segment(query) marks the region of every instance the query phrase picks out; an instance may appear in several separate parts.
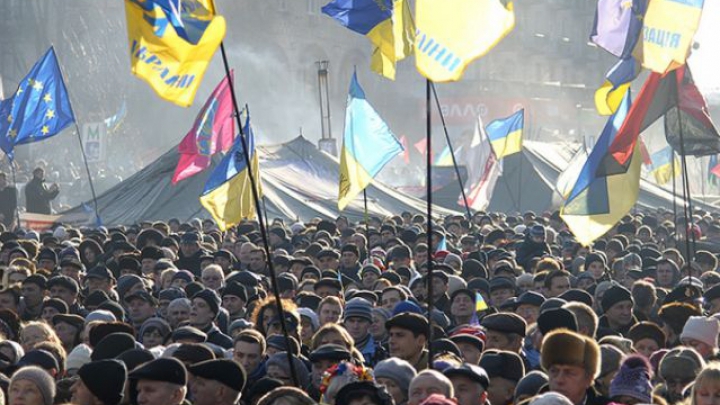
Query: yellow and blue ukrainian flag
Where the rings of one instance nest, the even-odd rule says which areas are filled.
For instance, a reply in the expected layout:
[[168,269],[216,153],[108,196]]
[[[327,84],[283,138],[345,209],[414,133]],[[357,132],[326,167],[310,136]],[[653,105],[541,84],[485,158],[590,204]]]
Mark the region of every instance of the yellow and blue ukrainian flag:
[[354,73],[351,81],[346,112],[345,129],[340,161],[338,206],[341,211],[362,191],[370,184],[372,180],[388,162],[403,151],[403,147],[382,119],[367,101],[364,92],[358,83],[356,74]]
[[15,146],[44,140],[57,134],[76,120],[74,115],[55,53],[52,46],[20,82],[14,95],[0,102],[0,148],[12,159]]
[[617,111],[609,118],[603,131],[587,160],[571,192],[561,210],[561,216],[580,243],[587,246],[610,230],[636,203],[639,190],[640,171],[642,160],[640,146],[636,145],[630,159],[628,171],[618,174],[601,174],[607,172],[601,168],[607,161],[607,156],[611,154],[610,148],[629,112],[631,103],[630,98],[630,91],[628,90]]
[[676,157],[675,158],[673,149],[669,146],[667,146],[651,155],[651,164],[650,171],[653,175],[658,185],[662,185],[671,181],[673,177],[673,172],[680,173],[680,165]]
[[486,131],[489,141],[498,160],[505,156],[520,152],[522,149],[522,136],[524,124],[524,109],[521,109],[509,117],[492,121],[486,127]]
[[210,0],[125,0],[128,36],[132,73],[147,82],[160,97],[183,107],[191,105],[210,61],[225,35],[226,27],[224,18],[215,14]]
[[322,12],[331,17],[347,28],[369,38],[374,47],[371,60],[371,69],[377,73],[389,79],[394,80],[396,72],[396,63],[412,53],[415,30],[407,0],[333,0],[322,8]]
[[[254,218],[256,214],[254,201],[248,169],[245,157],[245,150],[242,136],[237,136],[231,149],[212,173],[208,179],[200,199],[201,204],[208,210],[222,231],[240,223],[243,219]],[[259,160],[255,146],[254,134],[248,116],[245,127],[245,136],[253,178],[255,179],[258,196],[262,196],[262,189],[259,174]]]

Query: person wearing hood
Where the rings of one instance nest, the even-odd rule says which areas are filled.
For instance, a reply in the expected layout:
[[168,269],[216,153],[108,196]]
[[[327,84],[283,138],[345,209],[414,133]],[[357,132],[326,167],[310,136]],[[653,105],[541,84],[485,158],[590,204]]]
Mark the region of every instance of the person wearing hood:
[[530,266],[534,258],[539,258],[547,254],[552,254],[549,246],[546,242],[546,231],[544,225],[533,225],[526,234],[524,239],[517,250],[516,257],[516,261],[519,266],[523,267],[526,271],[530,271]]

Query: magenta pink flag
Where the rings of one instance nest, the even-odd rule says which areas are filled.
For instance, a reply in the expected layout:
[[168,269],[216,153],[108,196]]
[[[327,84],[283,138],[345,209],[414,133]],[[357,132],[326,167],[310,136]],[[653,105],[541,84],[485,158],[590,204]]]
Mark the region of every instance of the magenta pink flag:
[[232,99],[228,79],[226,76],[217,86],[199,113],[192,128],[178,146],[180,157],[172,181],[173,185],[210,167],[213,155],[221,151],[225,152],[232,146],[234,133],[234,121]]

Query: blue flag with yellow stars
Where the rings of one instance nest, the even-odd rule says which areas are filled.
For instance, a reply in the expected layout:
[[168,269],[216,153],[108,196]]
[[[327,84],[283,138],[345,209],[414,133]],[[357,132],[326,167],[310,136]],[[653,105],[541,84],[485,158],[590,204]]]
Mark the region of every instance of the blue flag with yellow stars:
[[52,46],[46,53],[32,68],[29,73],[20,83],[17,90],[13,96],[4,100],[0,101],[0,147],[12,160],[14,146],[40,141],[55,135],[75,121],[75,119],[67,92],[54,50]]

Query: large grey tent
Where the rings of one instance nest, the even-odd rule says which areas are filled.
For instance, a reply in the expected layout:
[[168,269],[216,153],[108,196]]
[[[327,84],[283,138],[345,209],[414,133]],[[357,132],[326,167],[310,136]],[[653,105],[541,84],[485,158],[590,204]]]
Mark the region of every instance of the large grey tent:
[[[280,217],[306,221],[314,217],[331,218],[338,216],[337,204],[339,164],[337,159],[317,149],[311,142],[301,136],[287,143],[270,146],[259,146],[260,167],[265,204],[268,217]],[[206,218],[210,215],[199,203],[199,197],[212,168],[172,186],[171,179],[179,158],[177,148],[173,148],[148,166],[98,197],[98,208],[103,223],[108,225],[137,223],[142,220],[165,220],[176,218],[185,221],[195,217]],[[367,190],[369,214],[383,216],[408,211],[414,214],[427,212],[425,201],[404,195],[375,181]],[[341,213],[352,220],[361,220],[365,214],[361,195]],[[78,218],[88,217],[88,207],[92,206],[92,201],[64,213],[62,220],[76,223]],[[451,210],[435,207],[433,212],[441,216],[456,212]],[[220,160],[216,159],[213,166]]]

